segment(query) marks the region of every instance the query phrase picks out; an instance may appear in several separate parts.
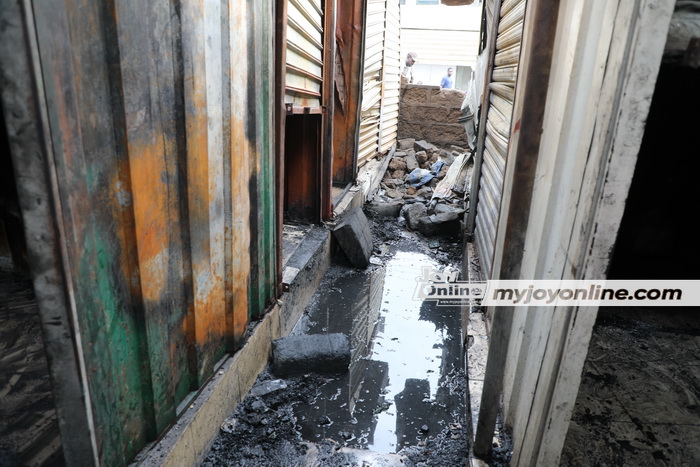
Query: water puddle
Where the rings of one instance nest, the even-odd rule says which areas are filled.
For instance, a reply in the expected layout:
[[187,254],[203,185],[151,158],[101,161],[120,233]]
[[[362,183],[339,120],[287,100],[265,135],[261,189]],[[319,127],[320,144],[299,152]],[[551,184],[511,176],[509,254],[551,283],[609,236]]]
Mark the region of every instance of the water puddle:
[[459,414],[465,414],[464,359],[461,344],[460,308],[439,306],[432,302],[413,300],[416,281],[423,266],[438,267],[438,263],[424,253],[414,251],[403,241],[391,257],[382,265],[371,266],[367,271],[358,271],[338,266],[333,266],[294,332],[310,334],[342,332],[351,337],[352,362],[348,374],[329,380],[321,389],[321,393],[312,404],[297,404],[294,409],[302,436],[310,442],[329,438],[343,444],[364,447],[378,452],[391,453],[412,445],[418,445],[429,436],[434,436],[453,425]]

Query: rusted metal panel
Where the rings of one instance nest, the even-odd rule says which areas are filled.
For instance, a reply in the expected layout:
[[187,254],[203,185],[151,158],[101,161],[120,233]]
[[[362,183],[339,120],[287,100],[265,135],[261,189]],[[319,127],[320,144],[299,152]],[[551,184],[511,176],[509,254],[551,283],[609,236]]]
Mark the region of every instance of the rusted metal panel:
[[[275,295],[277,240],[270,83],[254,77],[272,75],[272,7],[266,3],[210,0],[175,2],[67,0],[34,2],[24,17],[37,33],[23,33],[20,41],[37,40],[36,87],[24,89],[25,98],[46,114],[47,146],[38,148],[29,141],[15,139],[12,157],[38,150],[37,164],[17,163],[19,191],[26,196],[41,192],[40,197],[20,200],[28,217],[28,249],[34,254],[34,280],[49,281],[46,292],[37,292],[45,326],[52,340],[47,352],[57,386],[57,405],[64,448],[70,464],[126,465],[145,444],[154,439],[176,419],[178,406],[209,377],[221,356],[243,341],[249,316],[262,313]],[[53,261],[37,259],[47,234],[34,231],[49,220],[57,252]],[[52,195],[54,207],[42,220],[32,202]],[[63,309],[60,336],[50,326]],[[17,2],[2,0],[14,8],[14,24],[21,21]],[[23,69],[16,77],[32,84],[31,70]],[[40,178],[37,169],[56,176]],[[39,115],[32,115],[36,129],[40,126]]]
[[321,183],[320,197],[321,211],[321,219],[328,222],[333,216],[333,209],[331,195],[331,187],[333,180],[333,117],[335,100],[334,95],[335,67],[335,50],[336,46],[335,39],[336,0],[324,0],[323,5],[324,32],[323,36],[324,56],[322,93],[322,101],[323,115],[321,143],[321,173],[320,177]]
[[333,182],[343,184],[354,182],[356,174],[357,136],[359,121],[359,105],[361,93],[362,63],[363,46],[362,41],[362,34],[364,22],[364,0],[339,0],[337,4],[336,39],[336,98],[333,115],[334,125],[334,141]]
[[[274,246],[275,240],[275,197],[273,179],[274,172],[272,136],[272,109],[269,104],[274,95],[269,80],[263,80],[255,86],[251,80],[248,84],[249,98],[255,102],[252,119],[255,125],[256,156],[253,160],[250,185],[254,209],[251,213],[251,260],[250,303],[249,307],[251,318],[260,316],[275,297],[276,253]],[[270,4],[263,2],[253,2],[248,5],[250,16],[256,19],[253,42],[254,54],[249,56],[255,60],[249,61],[249,69],[254,70],[254,76],[270,76],[272,72],[273,58],[272,10]]]
[[285,128],[286,132],[285,139],[285,210],[290,218],[316,222],[320,221],[320,172],[321,163],[320,159],[321,149],[321,115],[292,115],[287,117]]
[[48,170],[53,165],[53,153],[48,132],[48,119],[43,106],[43,82],[39,63],[32,9],[20,0],[1,0],[0,5],[0,61],[0,95],[9,145],[11,152],[28,247],[27,251],[37,300],[51,306],[43,306],[40,310],[44,343],[52,358],[50,370],[58,423],[62,431],[74,433],[75,441],[62,447],[67,465],[96,464],[98,454],[92,416],[91,397],[86,376],[80,333],[73,292],[67,285],[63,273],[68,266],[60,206],[55,181],[55,172]]
[[[66,280],[73,290],[92,405],[100,460],[105,463],[123,463],[136,453],[138,446],[154,434],[153,402],[146,324],[135,257],[134,215],[129,180],[129,165],[122,147],[122,134],[114,132],[115,127],[123,129],[125,123],[118,109],[111,108],[113,93],[110,70],[106,61],[110,47],[100,35],[96,37],[91,31],[104,31],[106,26],[100,6],[86,2],[39,2],[34,5],[36,25],[57,177],[57,185],[62,212],[70,275]],[[62,439],[71,441],[70,434],[63,434]]]

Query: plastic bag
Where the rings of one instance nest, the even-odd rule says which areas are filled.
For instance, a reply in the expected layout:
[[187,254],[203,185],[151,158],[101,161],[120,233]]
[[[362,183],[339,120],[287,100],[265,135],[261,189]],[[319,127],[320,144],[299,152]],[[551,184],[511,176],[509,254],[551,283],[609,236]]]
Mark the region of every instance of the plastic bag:
[[407,177],[407,180],[412,186],[417,188],[427,183],[434,178],[434,174],[429,171],[430,170],[417,168],[410,172]]

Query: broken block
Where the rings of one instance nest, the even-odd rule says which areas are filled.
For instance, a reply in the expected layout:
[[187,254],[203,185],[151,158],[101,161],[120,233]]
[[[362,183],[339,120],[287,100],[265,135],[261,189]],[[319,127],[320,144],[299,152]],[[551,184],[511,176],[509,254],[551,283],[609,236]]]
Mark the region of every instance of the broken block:
[[369,223],[364,213],[359,208],[355,208],[347,214],[341,222],[334,228],[333,233],[334,237],[338,242],[341,248],[354,266],[363,268],[369,265],[369,261],[373,248],[373,241]]
[[427,209],[425,205],[421,203],[415,203],[404,206],[401,212],[402,215],[405,219],[407,224],[410,229],[415,230],[418,228],[418,223],[420,219],[427,215]]
[[415,169],[420,168],[416,157],[414,153],[405,157],[406,165],[406,169],[409,173]]
[[312,373],[326,374],[347,372],[350,362],[350,346],[348,337],[341,333],[289,336],[274,340],[272,344],[272,372],[279,377],[287,377]]
[[384,217],[391,217],[395,218],[399,216],[400,211],[404,204],[401,200],[395,200],[397,201],[383,202],[373,202],[368,205],[368,209],[374,212],[379,216]]
[[459,233],[461,226],[459,213],[454,212],[443,212],[433,215],[421,217],[417,222],[417,230],[425,236],[435,236],[442,235],[448,236],[460,234]]
[[402,150],[413,149],[415,141],[415,139],[411,138],[405,138],[407,139],[402,139],[398,141],[399,147]]
[[434,149],[438,149],[434,145],[424,140],[419,140],[421,141],[416,141],[414,144],[414,148],[417,152],[420,151],[424,151],[428,152]]

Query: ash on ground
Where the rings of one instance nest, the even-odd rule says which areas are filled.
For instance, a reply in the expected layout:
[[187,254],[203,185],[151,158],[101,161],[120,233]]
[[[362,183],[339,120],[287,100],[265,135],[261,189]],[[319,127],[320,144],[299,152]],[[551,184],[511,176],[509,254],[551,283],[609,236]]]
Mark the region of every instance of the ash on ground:
[[[201,464],[208,467],[221,466],[303,466],[312,465],[316,467],[365,466],[368,458],[362,456],[352,443],[341,443],[327,438],[313,443],[303,440],[300,427],[294,414],[294,405],[301,403],[312,403],[321,393],[320,389],[331,377],[312,374],[281,380],[266,370],[261,374],[252,391],[222,425],[219,435]],[[371,465],[402,466],[410,467],[464,465],[468,457],[468,444],[467,421],[462,419],[452,423],[435,436],[430,436],[417,445],[405,448],[395,455],[367,453],[375,459]],[[327,421],[318,419],[320,425]]]
[[[432,390],[413,391],[425,395],[415,401],[409,388],[422,382],[417,379],[391,391],[387,384],[385,363],[374,362],[378,357],[370,351],[360,359],[382,370],[375,379],[383,388],[368,388],[356,402],[354,414],[361,421],[357,425],[340,410],[321,413],[319,406],[331,406],[347,385],[348,375],[305,375],[279,380],[269,369],[262,373],[248,395],[221,427],[221,431],[202,464],[206,466],[350,466],[373,465],[430,466],[467,465],[471,424],[464,406],[468,392],[458,313],[439,307],[433,309],[424,303],[411,319],[418,320],[440,339],[428,346],[436,363]],[[410,341],[409,337],[391,334],[382,337],[382,333],[392,332],[391,319],[401,318],[411,303],[399,303],[399,298],[380,298],[381,310],[369,310],[372,319],[365,319],[371,326],[363,333],[357,333],[358,316],[323,315],[325,309],[359,310],[349,297],[368,295],[383,283],[396,282],[390,289],[408,282],[404,277],[390,278],[390,271],[403,261],[410,269],[412,262],[428,257],[431,265],[460,268],[466,196],[471,156],[459,147],[441,149],[423,141],[401,140],[383,180],[379,194],[364,208],[371,225],[374,246],[369,267],[363,270],[354,269],[339,251],[319,287],[325,293],[315,294],[301,321],[304,333],[335,332],[345,318],[354,330],[347,335],[361,334],[380,341],[377,345],[385,351]],[[411,404],[404,417],[415,417],[405,423],[406,433],[392,433],[385,436],[407,440],[396,444],[394,450],[377,450],[380,435],[374,432],[374,440],[362,427],[365,415],[376,421],[369,424],[375,429],[377,418],[404,411],[398,405]],[[385,310],[389,302],[382,300],[391,300],[392,310]],[[430,415],[417,415],[424,408]]]

